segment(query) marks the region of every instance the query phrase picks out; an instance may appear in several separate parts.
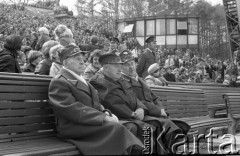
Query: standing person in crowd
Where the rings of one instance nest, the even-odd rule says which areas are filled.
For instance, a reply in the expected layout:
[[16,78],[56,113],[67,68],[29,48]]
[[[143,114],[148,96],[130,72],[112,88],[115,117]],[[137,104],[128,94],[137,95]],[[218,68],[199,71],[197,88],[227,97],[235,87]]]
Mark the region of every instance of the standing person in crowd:
[[50,40],[49,34],[49,30],[45,27],[40,27],[38,31],[39,33],[39,35],[37,43],[35,48],[37,51],[41,50],[42,47],[44,43]]
[[34,51],[37,44],[38,38],[38,36],[36,32],[32,32],[31,35],[30,42],[30,46]]
[[160,86],[168,86],[168,82],[167,81],[160,73],[161,68],[159,66],[157,63],[153,63],[155,64],[150,65],[148,69],[148,72],[149,74],[145,79],[147,85]]
[[119,46],[118,48],[118,46],[120,41],[119,40],[117,37],[115,37],[111,39],[110,45],[109,52],[116,51],[118,51]]
[[52,60],[52,64],[50,68],[50,71],[49,76],[55,77],[55,76],[59,74],[62,67],[62,63],[61,63],[59,58],[59,54],[61,51],[61,49],[65,46],[60,45],[56,45],[52,47],[51,47],[49,51],[50,59]]
[[170,55],[168,55],[168,59],[165,60],[165,67],[170,67],[174,66],[175,63],[173,57]]
[[28,55],[27,58],[28,58],[28,62],[27,66],[23,69],[23,72],[32,72],[32,73],[34,72],[37,65],[41,62],[43,57],[41,52],[39,51],[37,51],[31,50]]
[[140,152],[143,146],[140,140],[138,139],[123,126],[119,123],[118,118],[113,114],[105,109],[99,102],[96,90],[92,86],[92,85],[86,82],[82,76],[85,69],[84,54],[77,46],[71,45],[67,45],[60,53],[60,59],[63,64],[60,74],[51,81],[49,88],[49,100],[56,114],[58,123],[57,126],[58,133],[64,138],[69,140],[76,145],[83,155],[110,155],[133,154],[134,150]]
[[57,43],[59,42],[51,40],[46,42],[45,42],[42,47],[42,51],[41,51],[43,54],[44,58],[38,65],[35,70],[35,74],[44,75],[49,75],[50,71],[50,68],[52,64],[52,60],[50,59],[49,52],[51,48],[52,47],[59,44]]
[[100,70],[101,66],[99,62],[99,58],[101,54],[101,50],[96,50],[91,54],[90,59],[90,63],[86,68],[84,72],[84,76],[83,74],[84,79],[88,81]]
[[0,52],[0,72],[6,72],[17,73],[21,73],[20,65],[19,64],[17,60],[18,54],[18,53],[21,49],[22,44],[22,40],[21,40],[20,36],[14,35],[9,35],[11,36],[7,36],[4,42],[4,46],[2,50]]
[[68,26],[64,25],[61,24],[57,26],[54,31],[55,38],[59,43],[60,45],[65,46],[70,44],[73,43],[75,44],[75,40],[73,39],[73,35],[71,30],[66,27]]
[[154,63],[158,63],[159,61],[158,59],[157,61],[156,52],[157,48],[156,44],[156,40],[154,36],[152,36],[148,37],[145,41],[147,44],[148,48],[146,48],[144,52],[140,55],[138,62],[137,69],[136,69],[138,76],[144,79],[148,75],[147,71],[150,65]]

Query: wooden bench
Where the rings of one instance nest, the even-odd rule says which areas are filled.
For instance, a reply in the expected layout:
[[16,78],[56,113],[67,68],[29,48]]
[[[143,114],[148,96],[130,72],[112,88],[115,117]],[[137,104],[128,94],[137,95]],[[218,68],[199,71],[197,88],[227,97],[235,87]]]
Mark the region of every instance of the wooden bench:
[[[227,110],[224,99],[222,97],[223,94],[226,93],[236,93],[240,92],[240,88],[234,87],[228,87],[222,84],[215,84],[217,83],[207,84],[202,83],[196,84],[191,84],[185,83],[187,84],[179,83],[173,83],[169,85],[172,87],[179,87],[193,89],[200,89],[204,91],[206,95],[207,98],[206,101],[208,105],[208,108],[209,116],[213,118],[222,117],[227,117]],[[200,86],[200,84],[203,84],[203,86]]]
[[191,127],[190,133],[198,132],[200,134],[206,134],[207,130],[214,127],[227,127],[231,126],[231,119],[229,118],[211,118],[208,114],[208,106],[206,102],[206,96],[203,90],[195,89],[188,89],[177,87],[151,87],[151,88],[155,94],[155,95],[159,96],[167,112],[170,114],[169,117],[172,118],[180,119],[187,122]]
[[55,117],[51,108],[48,102],[48,89],[51,78],[44,76],[38,76],[15,74],[4,73],[0,73],[0,155],[77,155],[80,153],[74,145],[59,138],[57,136],[55,124]]
[[230,126],[230,130],[232,134],[235,134],[237,130],[237,126],[239,126],[240,122],[240,93],[225,93],[227,94],[223,94],[223,97],[226,103],[228,110],[229,117],[233,120],[233,123],[231,128]]

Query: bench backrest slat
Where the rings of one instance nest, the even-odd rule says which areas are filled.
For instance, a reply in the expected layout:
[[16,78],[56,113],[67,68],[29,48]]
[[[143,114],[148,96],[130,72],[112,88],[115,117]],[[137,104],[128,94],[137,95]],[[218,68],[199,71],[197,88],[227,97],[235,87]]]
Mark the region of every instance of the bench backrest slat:
[[10,125],[25,124],[29,124],[40,123],[44,122],[45,123],[51,123],[55,122],[55,117],[53,116],[27,116],[23,117],[16,117],[4,118],[0,118],[0,124],[1,126],[6,125],[4,126]]
[[152,88],[153,91],[155,95],[159,97],[159,99],[163,101],[162,102],[164,107],[170,115],[169,116],[173,118],[186,118],[196,116],[204,116],[208,115],[207,109],[206,98],[206,97],[203,91],[194,89],[195,90],[181,88],[181,89],[176,90],[172,90],[170,87],[169,90],[165,87],[163,88],[159,87],[156,89],[157,88]]
[[20,93],[16,92],[18,93],[0,93],[0,100],[8,100],[10,99],[14,101],[15,99],[15,101],[18,100],[47,100],[48,98],[48,94],[44,93]]
[[44,93],[48,92],[48,86],[36,86],[38,87],[34,86],[22,86],[18,85],[20,86],[12,85],[0,85],[0,93],[18,93],[16,92],[21,93]]
[[239,114],[240,110],[240,93],[225,93],[227,94],[223,94],[223,96],[225,100],[226,101],[229,108],[228,107],[229,111],[229,114],[233,116],[237,114]]
[[12,140],[21,136],[35,136],[43,134],[47,134],[55,131],[55,117],[53,111],[48,102],[48,89],[51,79],[50,77],[42,76],[15,74],[0,73],[0,138],[8,139]]
[[31,101],[25,102],[24,100],[24,102],[8,101],[1,101],[0,109],[9,109],[24,108],[44,108],[49,107],[49,103],[47,102],[29,102]]

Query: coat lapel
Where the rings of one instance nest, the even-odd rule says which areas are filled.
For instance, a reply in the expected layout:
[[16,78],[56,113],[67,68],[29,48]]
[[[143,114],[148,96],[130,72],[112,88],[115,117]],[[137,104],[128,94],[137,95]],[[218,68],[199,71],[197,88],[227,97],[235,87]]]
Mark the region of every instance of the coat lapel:
[[66,78],[67,82],[68,81],[74,86],[78,89],[83,91],[90,95],[91,96],[90,90],[88,86],[81,81],[76,78],[76,77],[66,70],[67,69],[62,68],[61,71],[61,75]]

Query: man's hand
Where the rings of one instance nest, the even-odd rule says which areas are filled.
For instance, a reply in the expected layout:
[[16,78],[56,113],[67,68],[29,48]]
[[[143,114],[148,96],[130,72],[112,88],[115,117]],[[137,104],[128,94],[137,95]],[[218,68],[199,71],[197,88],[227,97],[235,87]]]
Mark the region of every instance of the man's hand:
[[138,108],[135,112],[136,113],[136,117],[140,120],[143,120],[144,116],[144,110],[142,108]]
[[109,122],[114,122],[118,123],[119,121],[117,117],[113,114],[111,115],[113,116],[109,116],[107,115],[104,119],[104,121]]
[[161,109],[161,116],[166,117],[167,117],[167,115],[164,109]]

